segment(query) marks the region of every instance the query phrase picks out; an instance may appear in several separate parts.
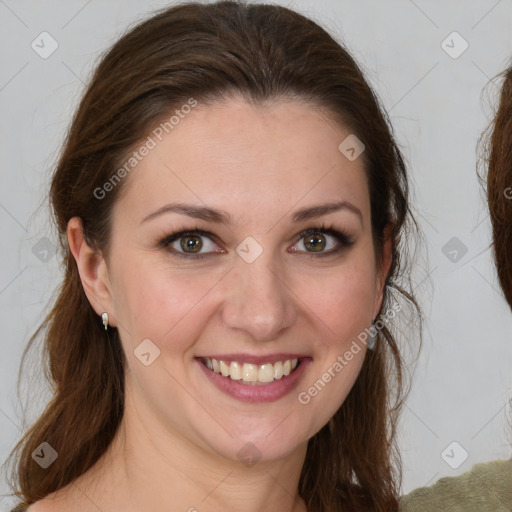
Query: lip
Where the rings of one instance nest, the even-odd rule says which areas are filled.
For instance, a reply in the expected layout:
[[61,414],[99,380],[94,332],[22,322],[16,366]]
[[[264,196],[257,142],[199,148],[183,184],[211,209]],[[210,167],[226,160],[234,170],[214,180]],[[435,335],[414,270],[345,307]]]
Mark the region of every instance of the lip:
[[207,355],[197,356],[197,359],[206,358],[220,360],[227,362],[233,362],[246,363],[258,365],[269,363],[274,363],[278,361],[283,361],[295,359],[304,359],[309,357],[304,354],[282,353],[263,355],[255,355],[240,353],[230,354]]
[[[230,361],[237,361],[236,357],[239,357],[238,361],[242,361],[252,364],[263,364],[276,361],[297,358],[301,361],[296,369],[288,376],[284,376],[280,379],[267,384],[257,385],[243,384],[228,377],[224,377],[207,368],[201,358],[196,358],[196,361],[206,376],[218,389],[231,397],[243,402],[254,403],[274,402],[282,398],[291,392],[295,389],[307,368],[312,361],[311,357],[298,357],[295,355],[284,354],[285,358],[283,359],[283,354],[260,357],[247,357],[241,358],[242,354],[231,354],[223,360]],[[222,356],[214,356],[215,359],[222,359]]]

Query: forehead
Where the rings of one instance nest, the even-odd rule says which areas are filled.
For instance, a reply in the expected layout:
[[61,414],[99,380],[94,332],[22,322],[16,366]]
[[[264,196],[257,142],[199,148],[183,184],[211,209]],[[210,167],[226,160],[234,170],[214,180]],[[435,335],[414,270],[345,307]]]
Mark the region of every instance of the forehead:
[[144,215],[150,210],[176,200],[189,201],[232,212],[238,217],[258,215],[262,218],[280,216],[295,205],[301,206],[344,199],[358,203],[358,208],[365,214],[370,210],[366,175],[362,157],[351,162],[337,148],[350,134],[350,130],[328,119],[317,107],[297,101],[282,101],[269,106],[250,105],[242,101],[228,100],[208,106],[198,105],[176,125],[158,138],[151,132],[154,147],[140,161],[126,179],[125,190],[116,208],[128,209],[136,216]]

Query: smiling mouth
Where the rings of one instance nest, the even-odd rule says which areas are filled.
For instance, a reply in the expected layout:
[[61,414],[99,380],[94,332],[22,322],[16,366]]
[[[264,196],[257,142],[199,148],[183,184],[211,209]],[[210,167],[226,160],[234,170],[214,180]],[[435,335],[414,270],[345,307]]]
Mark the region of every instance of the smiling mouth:
[[242,363],[235,361],[218,360],[213,358],[204,357],[200,360],[208,369],[227,379],[233,380],[243,384],[253,385],[268,384],[288,376],[296,370],[300,365],[301,360],[297,358],[261,364]]

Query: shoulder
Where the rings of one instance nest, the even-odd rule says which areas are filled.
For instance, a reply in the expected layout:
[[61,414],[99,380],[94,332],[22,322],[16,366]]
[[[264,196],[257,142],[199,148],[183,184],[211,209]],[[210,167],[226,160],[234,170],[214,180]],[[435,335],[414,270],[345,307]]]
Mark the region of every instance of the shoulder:
[[512,510],[512,459],[504,461],[494,461],[476,465],[469,471],[457,477],[446,477],[439,480],[431,487],[420,488],[403,497],[400,503],[400,512],[425,512],[446,510],[452,512],[507,512]]
[[46,499],[41,500],[36,502],[32,504],[28,507],[22,506],[24,505],[19,505],[9,512],[56,512],[65,511],[66,509],[53,502]]
[[9,512],[56,512],[57,509],[54,506],[54,504],[52,504],[43,499],[43,500],[37,502],[27,507],[21,504],[17,506]]
[[69,502],[66,495],[65,497],[60,490],[60,492],[53,493],[34,503],[27,507],[22,505],[19,505],[10,512],[65,512],[70,510],[69,506]]

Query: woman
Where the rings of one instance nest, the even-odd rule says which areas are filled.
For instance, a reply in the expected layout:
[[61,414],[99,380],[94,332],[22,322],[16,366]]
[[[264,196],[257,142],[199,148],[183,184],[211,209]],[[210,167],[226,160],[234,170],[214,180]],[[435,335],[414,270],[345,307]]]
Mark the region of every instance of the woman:
[[66,271],[60,294],[44,325],[45,347],[55,391],[52,401],[18,446],[19,461],[15,477],[16,493],[30,512],[73,510],[252,510],[281,511],[396,510],[398,505],[398,465],[394,463],[394,428],[402,395],[401,360],[391,327],[402,306],[391,293],[407,275],[400,243],[409,219],[407,178],[403,160],[377,100],[351,56],[317,24],[284,7],[221,2],[175,6],[145,21],[123,36],[102,59],[75,115],[52,182],[51,202],[62,241]]
[[[508,304],[512,309],[512,128],[512,67],[505,74],[499,107],[491,127],[491,135],[489,139],[488,160],[487,195],[492,225],[494,255],[499,281]],[[459,477],[443,478],[429,488],[417,489],[402,499],[401,508],[402,512],[435,512],[444,510],[452,512],[507,512],[512,510],[512,460],[496,461],[476,465],[469,471]]]

